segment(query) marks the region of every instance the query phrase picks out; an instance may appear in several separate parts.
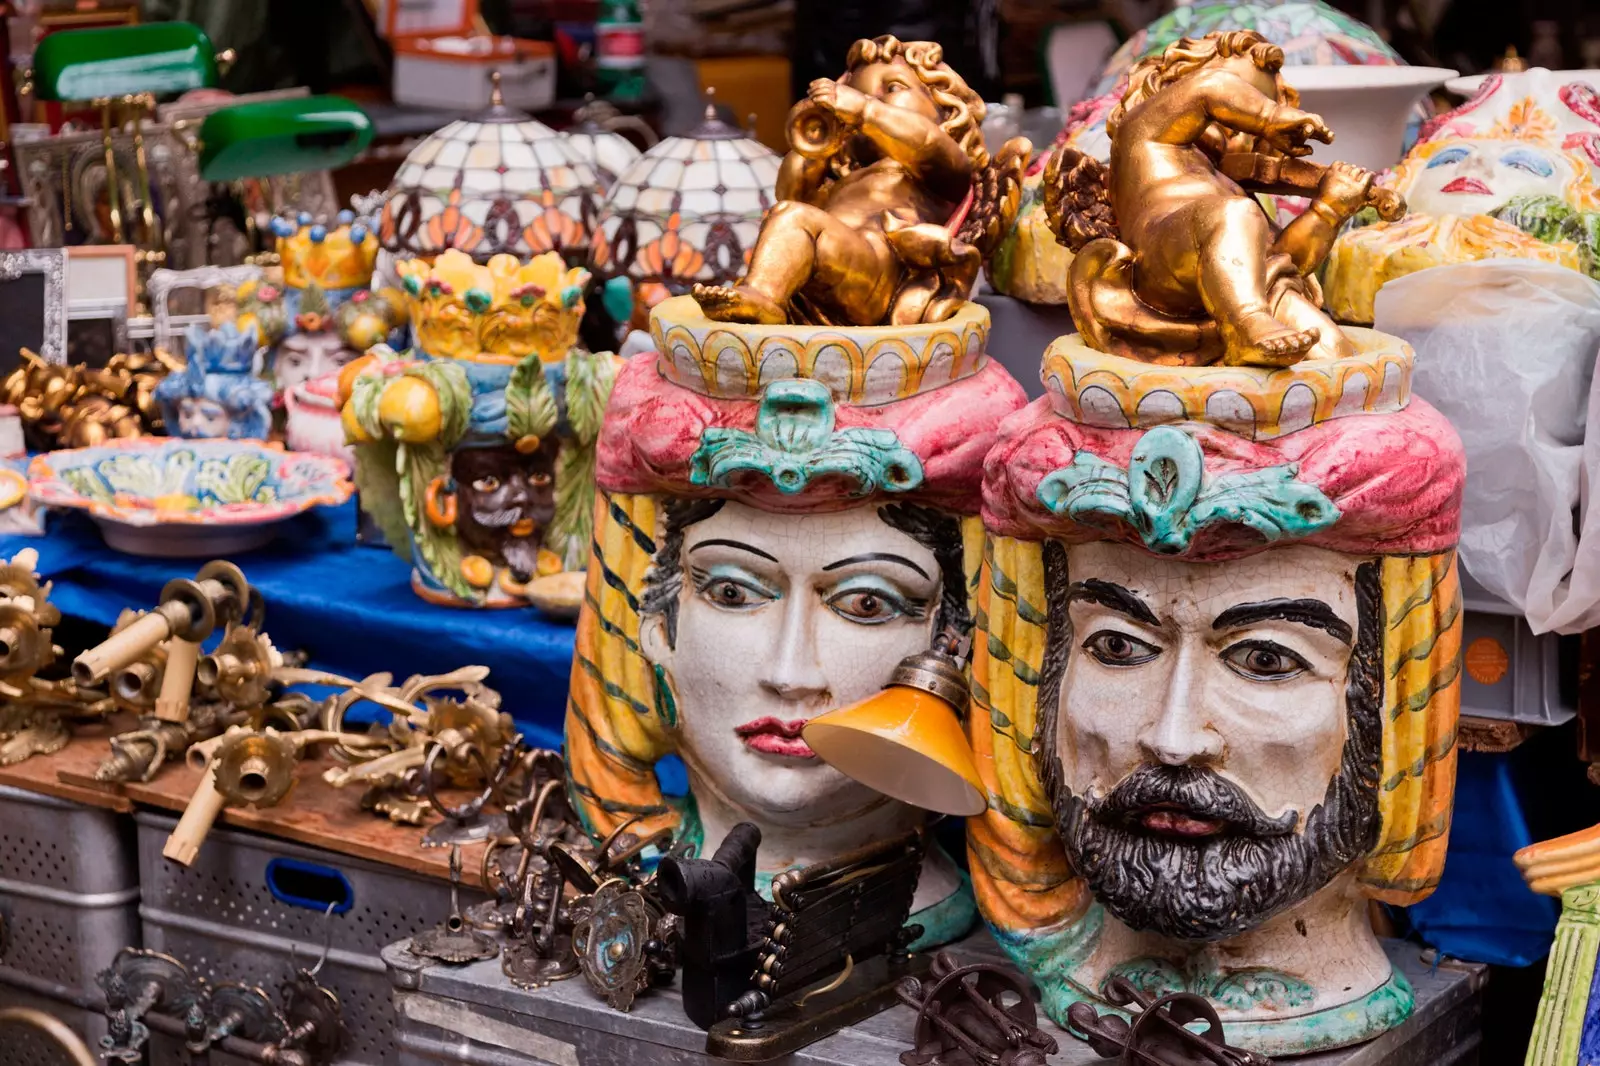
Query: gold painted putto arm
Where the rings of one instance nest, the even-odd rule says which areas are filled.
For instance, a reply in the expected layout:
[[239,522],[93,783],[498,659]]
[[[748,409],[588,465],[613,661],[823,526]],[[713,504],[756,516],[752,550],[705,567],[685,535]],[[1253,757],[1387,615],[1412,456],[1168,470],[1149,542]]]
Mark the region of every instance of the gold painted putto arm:
[[1127,135],[1174,145],[1197,144],[1214,122],[1227,130],[1261,138],[1265,143],[1291,157],[1310,154],[1306,141],[1313,139],[1331,144],[1334,136],[1320,117],[1270,97],[1240,77],[1225,70],[1206,70],[1175,84],[1161,95],[1159,103],[1142,110],[1137,118],[1126,123]]

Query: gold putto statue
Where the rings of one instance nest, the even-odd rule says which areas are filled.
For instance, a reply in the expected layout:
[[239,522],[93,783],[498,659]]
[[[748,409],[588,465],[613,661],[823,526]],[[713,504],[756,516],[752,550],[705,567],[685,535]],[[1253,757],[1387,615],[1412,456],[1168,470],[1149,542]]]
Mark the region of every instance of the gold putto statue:
[[[1160,363],[1283,366],[1305,359],[1353,355],[1354,348],[1322,309],[1322,293],[1314,275],[1344,221],[1369,204],[1387,221],[1404,215],[1404,200],[1374,182],[1374,173],[1343,162],[1324,166],[1305,160],[1312,139],[1331,144],[1334,135],[1318,116],[1298,109],[1298,94],[1282,80],[1283,51],[1253,31],[1237,31],[1181,40],[1131,70],[1129,88],[1106,122],[1112,145],[1109,167],[1065,146],[1050,159],[1045,178],[1045,207],[1058,240],[1076,253],[1069,274],[1069,306],[1080,333],[1097,350]],[[1312,197],[1308,209],[1279,232],[1254,197],[1258,193]]]
[[883,37],[855,42],[848,55],[846,73],[838,80],[818,79],[790,113],[789,146],[777,182],[778,203],[767,214],[745,275],[735,286],[696,286],[693,295],[709,318],[732,322],[873,326],[948,320],[966,300],[985,258],[1013,223],[1020,199],[1021,179],[1032,147],[1025,138],[1012,139],[991,159],[980,130],[985,111],[981,98],[943,61],[941,45]]

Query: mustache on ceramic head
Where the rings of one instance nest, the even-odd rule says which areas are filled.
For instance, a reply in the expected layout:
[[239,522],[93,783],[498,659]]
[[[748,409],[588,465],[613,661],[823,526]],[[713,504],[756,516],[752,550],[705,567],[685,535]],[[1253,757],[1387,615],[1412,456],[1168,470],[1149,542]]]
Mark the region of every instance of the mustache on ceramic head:
[[524,509],[519,507],[514,507],[487,511],[473,509],[471,513],[474,521],[481,526],[497,528],[511,526],[524,519]]
[[1103,797],[1083,796],[1081,800],[1090,815],[1098,821],[1136,828],[1141,817],[1159,809],[1168,809],[1199,819],[1224,822],[1236,831],[1260,837],[1284,836],[1293,832],[1298,821],[1298,813],[1291,811],[1276,819],[1269,816],[1238,786],[1215,772],[1201,767],[1145,764],[1128,775]]

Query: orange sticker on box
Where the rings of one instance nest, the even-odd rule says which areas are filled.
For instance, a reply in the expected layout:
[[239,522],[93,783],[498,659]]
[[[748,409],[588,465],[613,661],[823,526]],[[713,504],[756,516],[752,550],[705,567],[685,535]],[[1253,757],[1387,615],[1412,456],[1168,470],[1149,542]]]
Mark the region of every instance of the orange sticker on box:
[[1471,642],[1465,650],[1464,665],[1469,677],[1480,684],[1493,685],[1502,680],[1509,668],[1509,655],[1505,648],[1498,640],[1488,637],[1481,637]]

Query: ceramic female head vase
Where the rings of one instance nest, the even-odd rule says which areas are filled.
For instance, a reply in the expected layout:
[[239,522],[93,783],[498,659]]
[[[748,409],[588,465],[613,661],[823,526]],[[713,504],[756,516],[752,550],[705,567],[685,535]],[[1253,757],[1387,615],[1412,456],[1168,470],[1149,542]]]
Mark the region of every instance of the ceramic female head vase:
[[[1445,854],[1454,772],[1461,610],[1455,555],[1465,459],[1449,422],[1409,392],[1414,354],[1400,339],[1329,322],[1311,277],[1339,224],[1365,202],[1404,211],[1358,167],[1312,164],[1296,155],[1304,140],[1332,133],[1296,107],[1276,76],[1282,53],[1253,33],[1214,35],[1134,70],[1132,89],[1113,113],[1109,179],[1068,149],[1050,167],[1090,179],[1063,184],[1062,235],[1081,239],[1068,281],[1078,334],[1056,340],[1043,359],[1047,395],[1007,422],[986,462],[983,512],[988,541],[979,587],[970,731],[990,808],[968,826],[977,901],[1003,947],[1033,976],[1058,1022],[1077,1001],[1109,1009],[1101,990],[1118,976],[1155,995],[1182,990],[1207,996],[1225,1021],[1230,1043],[1277,1057],[1364,1041],[1407,1018],[1413,994],[1370,930],[1366,900],[1410,903],[1433,889]],[[1250,197],[1265,179],[1303,182],[1312,206],[1279,233]],[[1207,152],[1199,143],[1244,134],[1260,137],[1250,158]]]
[[507,254],[480,264],[451,249],[430,263],[413,259],[398,264],[412,324],[414,348],[398,355],[382,345],[345,369],[340,389],[346,437],[357,445],[357,480],[362,503],[383,529],[386,539],[414,563],[413,589],[426,600],[461,606],[518,606],[526,603],[526,585],[536,577],[582,566],[587,556],[593,496],[593,445],[615,373],[610,353],[591,354],[576,344],[587,272],[566,266],[557,252],[522,263]]
[[265,439],[271,427],[272,385],[258,376],[261,362],[259,338],[253,322],[241,330],[232,322],[216,327],[191,326],[186,336],[186,364],[182,371],[170,373],[155,389],[154,395],[161,409],[169,435],[191,438]]
[[1411,213],[1403,220],[1353,229],[1340,237],[1329,260],[1325,286],[1331,308],[1343,321],[1372,322],[1376,293],[1387,281],[1429,267],[1493,258],[1523,258],[1556,263],[1600,277],[1600,89],[1556,72],[1536,70],[1487,78],[1472,100],[1436,119],[1385,182],[1408,200]]
[[[902,657],[927,649],[934,635],[947,627],[970,634],[979,531],[974,514],[981,458],[1000,419],[1022,405],[1022,390],[984,351],[988,314],[973,304],[943,323],[903,327],[845,328],[727,325],[707,319],[690,297],[659,304],[651,318],[656,350],[635,356],[620,373],[600,444],[596,529],[587,600],[580,621],[566,736],[571,785],[588,829],[598,836],[639,814],[647,827],[672,826],[706,852],[741,820],[761,827],[760,885],[786,869],[815,862],[923,823],[926,813],[870,791],[819,761],[799,734],[810,718],[878,691]],[[941,852],[925,866],[914,917],[936,944],[966,932],[975,916],[955,868]],[[678,755],[688,768],[690,796],[664,798],[653,766],[667,755]]]
[[[740,821],[760,827],[759,881],[921,825],[926,812],[859,785],[820,760],[801,732],[814,717],[878,693],[904,658],[927,651],[938,635],[970,636],[978,528],[974,511],[982,458],[1001,419],[1023,403],[1020,386],[985,351],[989,314],[964,299],[989,240],[1015,209],[1013,171],[993,167],[980,135],[983,106],[929,43],[880,38],[855,44],[844,78],[819,83],[791,115],[791,147],[777,186],[784,199],[768,213],[743,274],[659,304],[650,316],[654,350],[633,356],[619,377],[601,439],[594,553],[579,634],[566,736],[571,786],[589,831],[602,835],[636,814],[709,851]],[[934,944],[965,933],[975,914],[955,867],[939,852],[924,867],[913,919]],[[654,764],[675,753],[687,766],[690,795],[680,802],[663,797]]]

